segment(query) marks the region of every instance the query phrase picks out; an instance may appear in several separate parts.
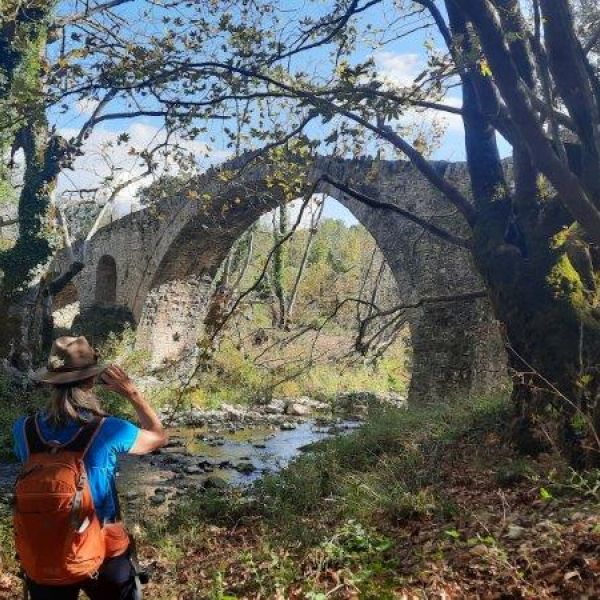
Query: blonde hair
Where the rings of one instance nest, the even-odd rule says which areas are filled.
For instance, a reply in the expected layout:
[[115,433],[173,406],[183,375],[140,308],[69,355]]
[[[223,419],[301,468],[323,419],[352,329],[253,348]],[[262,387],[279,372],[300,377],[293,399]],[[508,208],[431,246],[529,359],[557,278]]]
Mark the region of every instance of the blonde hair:
[[100,402],[96,395],[90,390],[85,389],[81,386],[86,381],[78,381],[73,383],[53,385],[54,389],[53,394],[47,406],[47,414],[51,423],[56,426],[62,426],[73,420],[80,423],[88,422],[91,418],[99,416],[105,416],[106,413],[101,409]]

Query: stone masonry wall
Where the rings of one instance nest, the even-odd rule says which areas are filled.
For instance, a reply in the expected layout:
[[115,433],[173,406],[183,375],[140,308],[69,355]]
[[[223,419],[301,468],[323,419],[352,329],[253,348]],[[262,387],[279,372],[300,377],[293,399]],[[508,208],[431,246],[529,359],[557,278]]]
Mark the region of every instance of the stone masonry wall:
[[[99,275],[98,266],[103,256],[113,257],[117,265],[116,304],[129,308],[138,324],[138,344],[151,352],[156,365],[175,358],[197,340],[208,303],[211,281],[234,241],[257,219],[276,205],[276,199],[264,186],[265,172],[263,168],[246,170],[243,178],[228,184],[221,183],[214,169],[196,179],[180,195],[123,218],[99,230],[86,246],[78,245],[77,250],[86,267],[76,279],[83,311],[94,305]],[[425,304],[409,313],[413,347],[413,374],[410,393],[411,401],[421,401],[463,393],[485,392],[505,378],[505,358],[497,327],[486,298],[476,300]],[[467,251],[439,240],[396,214],[371,208],[333,189],[323,189],[345,205],[375,238],[397,280],[402,303],[412,304],[424,298],[483,290],[482,282],[472,268]],[[307,172],[307,188],[323,171],[373,197],[394,203],[458,234],[466,228],[462,219],[432,186],[419,175],[411,164],[403,161],[347,160],[320,158]],[[465,190],[469,186],[466,165],[439,162],[435,167]],[[207,192],[211,194],[211,202],[195,200]]]

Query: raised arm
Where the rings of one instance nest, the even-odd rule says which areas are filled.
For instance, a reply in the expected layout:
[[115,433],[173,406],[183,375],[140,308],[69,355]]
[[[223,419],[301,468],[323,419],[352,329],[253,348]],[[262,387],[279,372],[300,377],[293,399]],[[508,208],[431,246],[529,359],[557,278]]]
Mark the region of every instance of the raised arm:
[[129,453],[140,455],[149,453],[165,444],[169,438],[157,414],[122,368],[116,365],[111,365],[100,376],[101,383],[124,397],[131,403],[135,410],[140,424],[141,430]]

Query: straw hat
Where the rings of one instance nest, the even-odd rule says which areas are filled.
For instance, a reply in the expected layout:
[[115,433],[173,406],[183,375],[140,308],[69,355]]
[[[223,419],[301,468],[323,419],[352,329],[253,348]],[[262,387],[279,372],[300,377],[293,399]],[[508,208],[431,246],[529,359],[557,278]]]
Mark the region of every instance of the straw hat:
[[107,365],[99,364],[97,353],[83,336],[77,337],[63,336],[56,339],[53,343],[48,360],[47,367],[38,370],[32,375],[32,379],[38,382],[54,384],[64,384],[82,380],[97,375],[106,369]]

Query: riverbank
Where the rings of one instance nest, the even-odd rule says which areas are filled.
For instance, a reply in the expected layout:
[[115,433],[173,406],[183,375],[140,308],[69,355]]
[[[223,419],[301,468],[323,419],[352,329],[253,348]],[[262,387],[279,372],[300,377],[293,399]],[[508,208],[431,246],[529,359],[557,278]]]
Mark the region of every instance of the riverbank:
[[475,403],[404,410],[386,410],[372,413],[363,427],[347,436],[327,441],[274,477],[266,477],[247,493],[210,491],[181,505],[163,526],[143,526],[145,560],[158,571],[149,592],[156,600],[191,599],[300,599],[315,600],[355,598],[378,600],[397,598],[594,598],[599,592],[600,518],[594,472],[584,478],[571,473],[557,456],[545,454],[534,460],[516,456],[505,437],[509,408],[502,397]]
[[[598,485],[600,474],[575,475],[553,454],[540,455],[536,460],[515,455],[505,436],[509,408],[502,398],[478,402],[404,410],[390,409],[373,411],[360,429],[318,444],[278,474],[266,476],[248,489],[209,489],[181,498],[161,520],[152,505],[140,512],[133,526],[138,535],[142,558],[153,574],[146,596],[155,600],[279,600],[469,598],[595,598],[600,592],[600,522]],[[4,550],[4,599],[14,598],[16,579],[5,571],[13,569]]]

